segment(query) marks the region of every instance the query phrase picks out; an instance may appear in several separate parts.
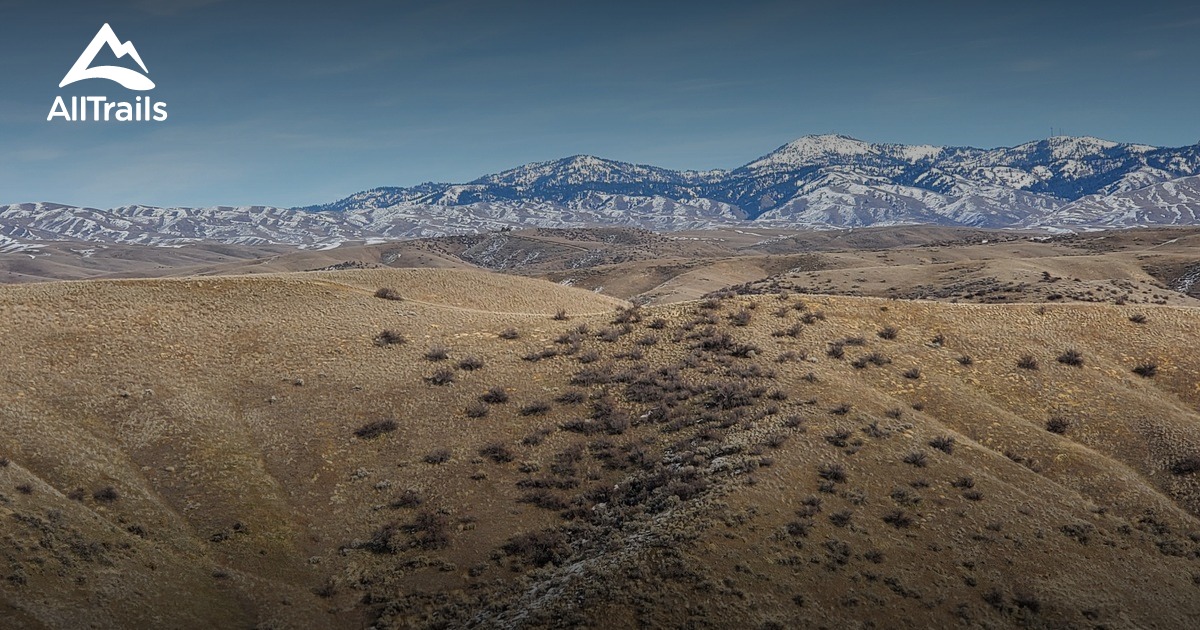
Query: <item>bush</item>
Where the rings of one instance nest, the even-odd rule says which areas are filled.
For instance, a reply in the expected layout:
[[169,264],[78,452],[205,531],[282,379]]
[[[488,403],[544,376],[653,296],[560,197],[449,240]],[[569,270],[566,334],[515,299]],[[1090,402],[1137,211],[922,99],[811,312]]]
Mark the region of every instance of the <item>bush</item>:
[[442,447],[441,449],[437,449],[425,455],[422,461],[428,464],[435,465],[445,463],[451,459],[451,451]]
[[468,405],[464,411],[465,415],[470,418],[482,418],[487,416],[489,412],[489,408],[488,405],[480,401]]
[[523,416],[543,415],[551,410],[551,406],[549,403],[542,401],[534,401],[520,408],[519,413]]
[[832,342],[826,353],[828,357],[836,359],[843,359],[845,355],[845,347],[844,342]]
[[961,476],[950,483],[954,488],[964,489],[974,488],[975,482],[973,478],[969,476]]
[[852,410],[852,405],[848,403],[842,403],[830,410],[833,415],[843,416],[848,414]]
[[397,430],[398,426],[397,421],[390,419],[386,419],[368,423],[360,427],[354,431],[355,436],[361,439],[373,439],[383,435]]
[[496,386],[491,388],[478,398],[483,402],[489,404],[500,404],[505,403],[509,400],[509,396],[504,387]]
[[439,386],[451,385],[455,380],[455,374],[453,370],[447,369],[442,369],[425,378],[426,382],[432,385]]
[[1142,363],[1134,367],[1132,372],[1144,378],[1152,378],[1158,374],[1158,366],[1156,362],[1148,362]]
[[637,344],[643,346],[654,346],[659,342],[659,338],[655,335],[647,335],[642,337],[636,341]]
[[448,359],[449,355],[449,350],[443,346],[433,346],[424,354],[424,358],[429,361],[434,362],[442,361]]
[[566,309],[558,309],[552,318],[552,319],[556,321],[565,321],[569,319]]
[[883,516],[882,519],[885,523],[889,524],[898,529],[910,527],[913,523],[914,519],[909,513],[901,509],[894,509]]
[[408,526],[409,530],[417,534],[414,542],[419,547],[425,549],[436,549],[443,548],[449,545],[449,520],[443,515],[432,512],[422,512],[415,518],[413,523]]
[[974,362],[972,357],[968,355],[964,355],[958,358],[958,362],[963,366],[971,366]]
[[751,312],[744,308],[732,313],[729,317],[730,321],[736,326],[741,327],[747,326],[751,322],[752,316]]
[[1038,361],[1031,355],[1024,355],[1017,361],[1017,367],[1028,370],[1037,370],[1039,367]]
[[886,326],[877,332],[878,336],[883,339],[888,340],[895,340],[898,335],[899,330],[892,326]]
[[1045,428],[1049,432],[1061,435],[1065,434],[1069,428],[1071,423],[1068,419],[1056,416],[1049,419],[1046,423]]
[[502,339],[509,340],[514,340],[520,338],[520,333],[514,328],[510,327],[505,329],[498,333],[498,337]]
[[920,468],[926,467],[928,464],[928,459],[926,453],[919,451],[913,451],[906,455],[903,460],[906,463],[914,466]]
[[479,450],[480,455],[489,459],[496,463],[507,463],[513,461],[515,458],[514,454],[501,442],[494,442],[486,445]]
[[829,517],[830,522],[835,526],[840,527],[844,527],[850,524],[852,520],[852,512],[848,509],[833,513]]
[[1200,472],[1200,456],[1194,455],[1189,455],[1177,461],[1172,465],[1171,470],[1173,474],[1181,476]]
[[580,390],[568,390],[557,397],[555,400],[562,404],[580,404],[586,400],[586,394]]
[[829,463],[818,466],[818,476],[824,480],[836,483],[846,482],[847,476],[845,468],[841,463]]
[[920,378],[921,374],[920,369],[916,367],[912,367],[902,373],[904,377],[911,380],[916,380]]
[[952,454],[954,449],[955,442],[955,438],[951,436],[940,436],[931,440],[928,444],[932,447],[947,454]]
[[484,363],[482,359],[474,356],[468,356],[461,360],[458,364],[459,369],[467,371],[472,371],[484,368]]
[[6,457],[0,457],[0,468],[7,468],[10,464],[10,460]]
[[527,562],[537,567],[542,567],[553,562],[558,562],[566,555],[567,541],[561,532],[552,528],[540,531],[521,534],[510,539],[500,548],[509,555],[521,557]]
[[116,489],[111,486],[107,486],[95,491],[92,496],[94,500],[101,503],[111,503],[116,501],[120,498]]
[[375,336],[374,341],[375,345],[383,347],[391,345],[398,345],[406,343],[407,339],[402,333],[391,329],[385,329]]
[[1077,350],[1072,348],[1067,350],[1057,357],[1057,361],[1062,364],[1074,367],[1083,367],[1084,361],[1082,354]]
[[1148,320],[1147,316],[1141,313],[1137,313],[1130,316],[1128,320],[1136,324],[1145,324]]
[[391,288],[384,287],[379,289],[373,294],[377,298],[388,300],[399,301],[403,299],[399,292]]

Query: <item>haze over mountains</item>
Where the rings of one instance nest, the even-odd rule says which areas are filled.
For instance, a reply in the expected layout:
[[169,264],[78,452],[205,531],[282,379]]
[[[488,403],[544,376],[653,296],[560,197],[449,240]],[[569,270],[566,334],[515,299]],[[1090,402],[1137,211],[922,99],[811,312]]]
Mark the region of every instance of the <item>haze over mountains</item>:
[[22,249],[40,241],[68,240],[176,246],[196,241],[329,247],[342,243],[475,232],[510,227],[631,226],[663,231],[723,226],[832,228],[921,224],[991,228],[1077,229],[1200,224],[1200,144],[1177,148],[1118,143],[1089,137],[1055,137],[1002,149],[874,144],[839,135],[805,136],[741,167],[727,171],[679,171],[582,155],[526,165],[465,183],[376,188],[324,205],[290,209],[260,206],[193,208],[124,207],[107,210],[39,202],[0,206],[0,249]]

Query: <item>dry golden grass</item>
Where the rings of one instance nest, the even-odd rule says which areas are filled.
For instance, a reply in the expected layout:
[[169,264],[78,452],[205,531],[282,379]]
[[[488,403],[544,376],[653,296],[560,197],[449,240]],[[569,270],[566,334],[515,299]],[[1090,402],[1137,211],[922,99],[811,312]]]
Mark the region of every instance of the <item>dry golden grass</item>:
[[[80,282],[5,287],[0,293],[0,458],[1,521],[0,619],[5,627],[71,627],[83,613],[99,627],[328,627],[460,625],[499,627],[583,624],[616,627],[710,624],[721,627],[1002,626],[1186,627],[1200,612],[1200,475],[1171,471],[1183,458],[1200,453],[1200,356],[1193,352],[1200,314],[1191,308],[1100,305],[969,305],[821,296],[750,296],[666,305],[615,318],[622,301],[523,277],[445,270],[367,270],[155,281]],[[856,337],[840,360],[825,356],[830,343]],[[1081,368],[1055,361],[1069,347],[1083,353]],[[1130,371],[1148,359],[1160,366],[1152,379]],[[404,343],[375,344],[383,329],[394,330]],[[1036,372],[1015,367],[1024,353],[1039,359]],[[1062,434],[1045,430],[1052,416],[1070,420]],[[498,386],[508,395],[482,404],[480,396]],[[392,287],[402,300],[374,298],[379,287]],[[884,359],[857,369],[853,360],[873,353]],[[428,378],[446,369],[454,382],[437,386]],[[456,368],[467,356],[479,359],[478,369]],[[952,436],[949,454],[929,444]],[[434,347],[446,349],[446,360],[428,360]],[[889,325],[898,332],[891,341],[876,334]],[[112,486],[118,499],[94,494]]]

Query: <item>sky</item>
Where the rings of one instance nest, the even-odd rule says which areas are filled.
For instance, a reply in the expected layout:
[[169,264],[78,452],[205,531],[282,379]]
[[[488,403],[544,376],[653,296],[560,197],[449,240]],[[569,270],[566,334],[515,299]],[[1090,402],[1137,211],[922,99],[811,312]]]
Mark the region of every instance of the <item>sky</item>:
[[[582,154],[681,169],[735,168],[805,134],[842,133],[868,141],[986,147],[1010,146],[1060,133],[1167,146],[1200,143],[1200,36],[1200,5],[1192,1],[1086,2],[870,1],[504,1],[492,0],[285,2],[206,0],[0,0],[0,29],[6,43],[0,69],[0,203],[46,201],[104,208],[135,203],[166,206],[253,205],[299,206],[328,202],[371,187],[466,181],[529,162]],[[98,78],[59,88],[58,84],[104,22],[137,48],[157,88],[142,94]],[[169,119],[155,123],[46,121],[56,96],[99,95],[125,102],[145,94],[168,105]],[[107,53],[96,61],[133,67]]]

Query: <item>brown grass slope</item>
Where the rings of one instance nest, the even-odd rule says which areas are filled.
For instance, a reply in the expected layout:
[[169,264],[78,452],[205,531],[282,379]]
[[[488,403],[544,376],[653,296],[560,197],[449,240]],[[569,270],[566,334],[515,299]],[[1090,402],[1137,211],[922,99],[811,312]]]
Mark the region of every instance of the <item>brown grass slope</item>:
[[[1193,352],[1200,314],[1188,308],[1097,305],[964,305],[796,295],[731,296],[632,311],[604,296],[530,279],[461,270],[371,270],[159,281],[106,281],[12,286],[0,291],[0,520],[0,626],[74,628],[84,613],[94,627],[525,627],[564,626],[858,627],[877,626],[1187,627],[1200,611],[1200,356]],[[374,297],[385,286],[402,299]],[[1028,354],[1038,369],[1017,367]]]

